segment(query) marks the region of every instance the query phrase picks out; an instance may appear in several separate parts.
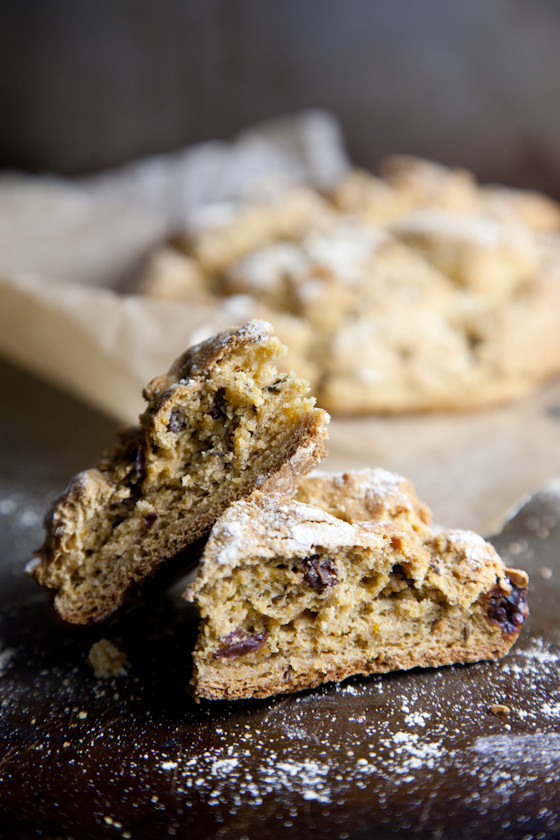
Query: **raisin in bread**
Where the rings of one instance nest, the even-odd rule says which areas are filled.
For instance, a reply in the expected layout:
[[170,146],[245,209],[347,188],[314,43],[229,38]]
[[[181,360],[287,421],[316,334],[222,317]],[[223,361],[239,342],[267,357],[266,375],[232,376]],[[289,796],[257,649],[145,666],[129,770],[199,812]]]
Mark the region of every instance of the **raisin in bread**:
[[524,572],[506,568],[492,546],[473,532],[455,530],[433,535],[421,515],[420,527],[402,527],[402,515],[389,500],[382,514],[388,519],[376,520],[371,508],[361,510],[371,521],[347,522],[312,504],[259,494],[231,506],[216,523],[208,540],[196,579],[187,590],[186,597],[197,604],[202,619],[194,655],[193,691],[197,697],[212,699],[260,697],[300,690],[353,675],[494,659],[505,655],[518,635],[527,613],[525,596],[528,579]]
[[235,500],[248,495],[256,488],[291,494],[299,479],[323,459],[328,416],[307,396],[308,384],[293,373],[279,375],[275,363],[284,349],[267,323],[254,321],[241,328],[228,330],[189,350],[175,362],[167,374],[153,380],[143,392],[148,405],[137,427],[125,429],[115,447],[97,466],[77,475],[46,517],[46,542],[28,571],[42,585],[54,594],[54,606],[60,617],[67,622],[86,624],[104,619],[132,599],[144,583],[172,561],[183,569],[193,562],[192,552],[175,559],[208,533],[217,517]]

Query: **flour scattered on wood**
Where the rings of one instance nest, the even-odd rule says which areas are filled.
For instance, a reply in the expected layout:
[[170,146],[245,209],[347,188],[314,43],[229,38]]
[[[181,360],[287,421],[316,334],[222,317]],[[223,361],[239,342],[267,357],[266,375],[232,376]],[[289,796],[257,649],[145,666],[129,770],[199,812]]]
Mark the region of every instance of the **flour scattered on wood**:
[[101,639],[92,645],[88,655],[88,663],[91,667],[96,678],[101,679],[127,675],[128,665],[126,654],[121,651],[110,641],[106,639]]

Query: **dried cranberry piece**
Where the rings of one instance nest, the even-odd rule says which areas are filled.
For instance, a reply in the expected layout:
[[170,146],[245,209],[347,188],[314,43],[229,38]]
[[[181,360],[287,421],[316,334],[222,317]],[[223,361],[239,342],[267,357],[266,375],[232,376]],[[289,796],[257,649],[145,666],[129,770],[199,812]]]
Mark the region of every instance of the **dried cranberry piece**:
[[322,592],[327,588],[334,587],[338,582],[338,570],[333,560],[327,557],[322,557],[319,555],[313,555],[303,559],[304,573],[304,578],[311,588],[318,592]]
[[487,612],[489,620],[493,623],[502,627],[503,632],[507,635],[518,632],[528,615],[528,609],[526,601],[526,589],[513,586],[509,594],[505,594],[497,584],[489,594],[487,601]]
[[143,523],[147,530],[150,530],[158,518],[158,513],[155,511],[149,511],[143,518]]
[[222,418],[227,416],[226,407],[227,404],[225,398],[225,388],[221,387],[217,389],[214,399],[213,405],[210,411],[210,416],[215,420]]
[[241,627],[219,640],[221,648],[213,654],[215,658],[235,659],[248,653],[257,652],[262,649],[269,637],[269,634],[265,632],[256,634],[249,633],[242,628]]
[[167,430],[173,433],[177,434],[182,431],[185,427],[186,422],[185,419],[179,410],[175,409],[171,412],[167,428]]

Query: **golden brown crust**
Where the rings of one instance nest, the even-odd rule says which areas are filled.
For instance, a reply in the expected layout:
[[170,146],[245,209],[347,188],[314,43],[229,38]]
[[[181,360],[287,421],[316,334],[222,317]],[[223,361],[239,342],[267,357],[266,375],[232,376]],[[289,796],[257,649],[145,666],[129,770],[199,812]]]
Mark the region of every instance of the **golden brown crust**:
[[251,698],[263,698],[279,694],[286,694],[314,688],[329,682],[338,682],[352,676],[363,676],[417,668],[434,668],[502,658],[510,649],[511,643],[501,637],[497,637],[495,643],[486,647],[480,647],[475,651],[466,647],[442,648],[436,653],[420,655],[412,651],[398,655],[387,654],[378,659],[365,662],[361,659],[332,667],[326,671],[311,669],[304,674],[297,674],[286,671],[281,679],[275,677],[259,680],[258,685],[250,680],[236,684],[210,679],[203,681],[199,679],[195,685],[195,694],[199,699],[220,700],[231,700]]

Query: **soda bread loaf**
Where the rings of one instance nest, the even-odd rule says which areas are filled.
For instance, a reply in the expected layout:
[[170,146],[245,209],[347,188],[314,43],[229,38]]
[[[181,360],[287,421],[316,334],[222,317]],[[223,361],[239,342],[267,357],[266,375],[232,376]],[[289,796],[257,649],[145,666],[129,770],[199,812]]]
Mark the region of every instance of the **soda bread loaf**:
[[314,407],[314,399],[307,396],[308,384],[293,373],[278,373],[275,362],[284,350],[268,323],[253,321],[241,328],[228,330],[189,350],[174,363],[168,373],[153,380],[143,392],[148,405],[137,427],[124,429],[115,448],[94,467],[76,476],[46,516],[46,542],[27,571],[43,586],[53,593],[55,609],[63,620],[83,625],[105,619],[132,599],[145,582],[174,564],[183,570],[196,561],[195,543],[208,534],[217,517],[234,501],[248,495],[256,488],[290,494],[301,477],[323,459],[328,414]]
[[[429,511],[418,502],[411,484],[384,471],[305,479],[299,495],[314,498],[315,505],[259,493],[232,505],[215,524],[205,548],[197,576],[185,596],[197,604],[202,619],[194,655],[193,691],[197,697],[212,699],[261,697],[296,691],[353,675],[494,659],[505,655],[518,635],[527,614],[525,597],[528,580],[526,573],[506,568],[492,546],[473,532],[453,530],[435,535],[429,528]],[[321,504],[346,516],[346,522],[316,505]]]
[[560,369],[560,206],[538,193],[478,185],[470,173],[413,158],[399,157],[385,160],[378,176],[353,170],[329,196],[301,186],[286,187],[236,203],[205,210],[189,229],[152,255],[137,286],[143,293],[193,301],[211,299],[226,316],[229,306],[240,306],[273,322],[280,337],[290,344],[295,323],[299,324],[297,351],[289,362],[309,378],[320,405],[333,412],[357,413],[469,408],[517,398]]

